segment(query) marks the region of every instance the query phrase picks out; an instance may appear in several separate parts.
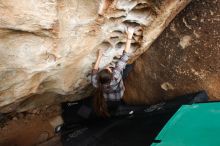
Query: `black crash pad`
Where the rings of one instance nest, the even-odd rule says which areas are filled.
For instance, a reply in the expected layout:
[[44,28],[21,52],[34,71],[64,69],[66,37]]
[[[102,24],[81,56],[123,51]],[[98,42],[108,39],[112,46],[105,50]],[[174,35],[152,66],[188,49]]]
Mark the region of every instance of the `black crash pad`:
[[117,112],[112,115],[111,118],[103,119],[95,116],[92,110],[91,101],[92,98],[88,98],[80,101],[74,102],[66,102],[62,104],[64,124],[61,131],[61,139],[64,146],[135,146],[133,145],[141,146],[145,146],[149,145],[153,142],[155,142],[154,139],[163,127],[176,111],[184,104],[189,104],[208,101],[208,95],[203,91],[178,97],[171,101],[164,102],[154,105],[148,106],[144,105],[140,106],[123,105],[119,107]]

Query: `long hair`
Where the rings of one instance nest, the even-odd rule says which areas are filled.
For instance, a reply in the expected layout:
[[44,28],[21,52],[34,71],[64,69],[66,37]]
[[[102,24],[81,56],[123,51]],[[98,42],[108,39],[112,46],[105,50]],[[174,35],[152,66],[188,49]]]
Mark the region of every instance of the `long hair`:
[[108,117],[110,116],[108,111],[107,104],[103,95],[103,85],[106,84],[110,84],[110,83],[112,79],[112,73],[111,73],[106,69],[103,70],[98,73],[98,80],[99,86],[96,92],[94,98],[95,96],[94,101],[94,106],[95,112],[99,115],[103,117]]

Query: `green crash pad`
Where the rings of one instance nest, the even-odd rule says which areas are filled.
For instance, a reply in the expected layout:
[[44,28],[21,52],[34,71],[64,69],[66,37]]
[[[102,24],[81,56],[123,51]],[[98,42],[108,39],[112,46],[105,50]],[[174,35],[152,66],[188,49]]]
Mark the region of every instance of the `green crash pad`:
[[155,139],[158,143],[153,143],[152,146],[220,146],[220,102],[212,102],[208,103],[204,103],[188,105],[183,105],[174,115],[168,122],[164,127],[159,134]]

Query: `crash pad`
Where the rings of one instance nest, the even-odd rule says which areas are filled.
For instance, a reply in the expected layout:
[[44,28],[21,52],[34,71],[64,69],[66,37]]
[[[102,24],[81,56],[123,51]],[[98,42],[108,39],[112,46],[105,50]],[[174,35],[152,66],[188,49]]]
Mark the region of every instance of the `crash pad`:
[[155,139],[155,142],[151,145],[154,146],[219,146],[220,144],[220,137],[219,139],[220,131],[220,102],[211,102],[207,103],[203,103],[188,105],[184,105],[180,107],[180,108],[173,116],[163,128]]

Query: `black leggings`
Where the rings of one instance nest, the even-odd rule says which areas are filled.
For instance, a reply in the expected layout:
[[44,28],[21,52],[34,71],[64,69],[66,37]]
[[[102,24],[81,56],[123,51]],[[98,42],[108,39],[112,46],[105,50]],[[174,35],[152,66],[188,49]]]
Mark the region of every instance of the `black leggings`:
[[124,105],[125,105],[125,103],[122,99],[119,101],[107,101],[107,105],[109,113],[111,114],[115,114],[117,111],[119,106]]

